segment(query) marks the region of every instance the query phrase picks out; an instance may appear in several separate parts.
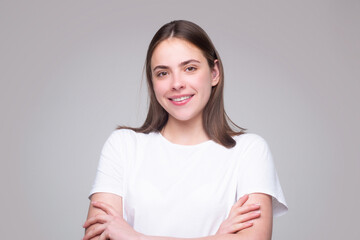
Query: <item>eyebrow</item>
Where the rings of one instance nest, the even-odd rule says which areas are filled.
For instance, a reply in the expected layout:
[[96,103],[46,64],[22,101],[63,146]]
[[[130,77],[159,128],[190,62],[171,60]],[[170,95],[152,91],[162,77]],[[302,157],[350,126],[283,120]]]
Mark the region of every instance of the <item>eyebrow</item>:
[[[193,59],[188,60],[184,61],[179,64],[180,68],[182,66],[184,66],[188,64],[193,62],[198,63],[200,63],[200,61]],[[159,65],[155,67],[154,66],[153,71],[154,71],[158,69],[169,69],[169,67],[164,65]]]

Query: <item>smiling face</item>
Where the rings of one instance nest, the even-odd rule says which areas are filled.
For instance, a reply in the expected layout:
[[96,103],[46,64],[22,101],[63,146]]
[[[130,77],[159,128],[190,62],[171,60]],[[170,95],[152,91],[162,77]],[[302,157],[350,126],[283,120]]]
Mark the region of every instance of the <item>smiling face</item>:
[[169,121],[177,120],[178,121],[184,121],[201,120],[203,110],[210,97],[212,87],[216,85],[219,80],[219,72],[217,64],[211,70],[206,59],[200,49],[194,45],[184,40],[177,38],[168,38],[160,43],[155,49],[151,59],[152,81],[156,98],[160,105],[166,110],[169,115]]

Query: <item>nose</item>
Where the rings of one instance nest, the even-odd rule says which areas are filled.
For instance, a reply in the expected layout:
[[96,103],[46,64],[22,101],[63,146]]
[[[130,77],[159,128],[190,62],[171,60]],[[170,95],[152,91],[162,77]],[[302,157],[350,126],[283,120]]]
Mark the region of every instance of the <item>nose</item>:
[[185,82],[181,77],[179,74],[173,74],[172,77],[172,89],[176,91],[177,91],[181,89],[185,88]]

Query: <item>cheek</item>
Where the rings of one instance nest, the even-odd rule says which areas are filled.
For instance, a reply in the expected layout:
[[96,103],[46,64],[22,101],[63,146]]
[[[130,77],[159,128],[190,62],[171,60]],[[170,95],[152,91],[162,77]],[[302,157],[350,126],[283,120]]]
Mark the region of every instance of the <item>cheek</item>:
[[161,86],[163,85],[156,83],[158,84],[154,84],[153,82],[153,87],[155,95],[156,98],[159,103],[161,103],[162,96],[163,96],[165,92],[164,88],[165,90],[164,86]]
[[211,95],[212,89],[211,81],[212,80],[208,79],[207,80],[203,85],[203,101],[207,103],[209,100]]
[[211,79],[209,75],[205,74],[207,75],[202,76],[201,81],[198,82],[198,86],[197,87],[198,89],[202,89],[203,92],[206,97],[209,97],[212,89]]
[[158,83],[153,82],[153,89],[156,96],[160,94],[158,93],[162,90],[161,89]]

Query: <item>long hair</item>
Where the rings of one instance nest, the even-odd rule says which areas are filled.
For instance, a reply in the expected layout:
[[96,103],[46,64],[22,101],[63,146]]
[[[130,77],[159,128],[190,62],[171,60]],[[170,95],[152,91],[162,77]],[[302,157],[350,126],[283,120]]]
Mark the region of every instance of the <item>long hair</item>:
[[118,129],[130,129],[140,133],[160,132],[166,124],[168,119],[168,114],[158,102],[153,88],[151,64],[151,60],[154,50],[162,41],[172,37],[181,39],[193,44],[201,50],[208,63],[211,70],[214,66],[214,61],[217,59],[220,76],[218,84],[212,87],[210,98],[203,111],[203,126],[208,137],[214,141],[228,148],[234,147],[236,143],[232,136],[243,134],[246,130],[238,126],[230,120],[225,111],[224,106],[223,94],[224,84],[224,72],[222,62],[219,55],[212,42],[204,30],[197,25],[191,22],[183,20],[177,20],[166,24],[157,31],[149,45],[146,57],[145,66],[146,76],[150,101],[149,107],[146,119],[142,126],[138,128],[127,127],[123,126],[118,127]]

